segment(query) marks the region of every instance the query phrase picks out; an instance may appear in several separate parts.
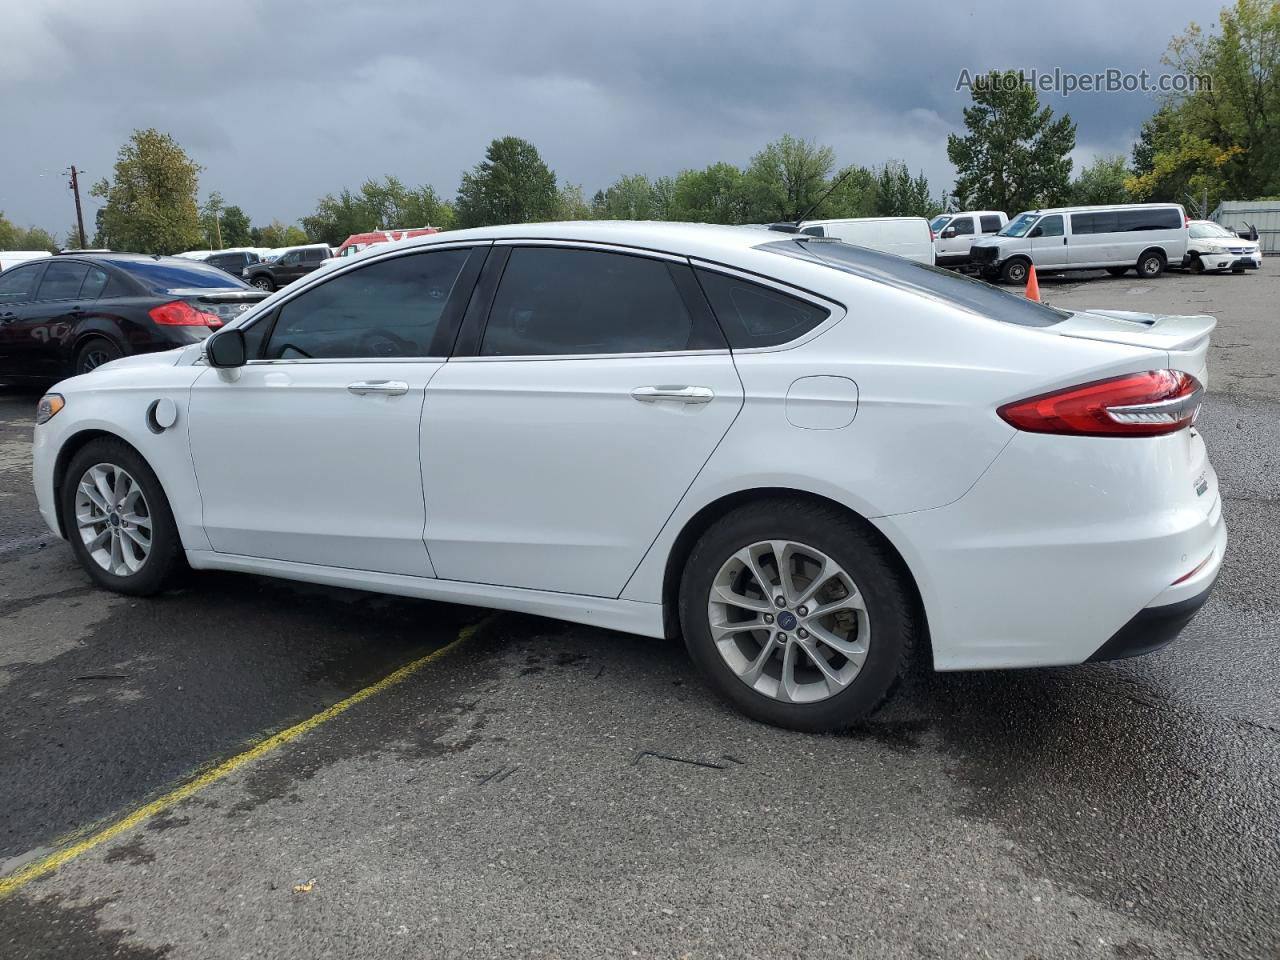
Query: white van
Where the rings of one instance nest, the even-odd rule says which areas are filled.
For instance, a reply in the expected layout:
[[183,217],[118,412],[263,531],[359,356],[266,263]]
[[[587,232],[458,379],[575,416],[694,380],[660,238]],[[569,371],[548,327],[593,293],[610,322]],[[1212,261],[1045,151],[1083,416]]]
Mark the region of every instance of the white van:
[[915,261],[932,265],[934,261],[934,250],[929,223],[923,217],[886,217],[819,220],[806,221],[800,224],[800,233],[820,237],[829,237],[852,244],[897,255]]
[[50,251],[21,251],[8,250],[0,252],[0,272],[20,263],[51,256]]
[[1188,220],[1181,204],[1137,204],[1055,208],[1021,213],[994,237],[979,239],[971,247],[971,259],[986,278],[1024,284],[1031,263],[1041,270],[1061,271],[1105,268],[1116,277],[1134,268],[1142,278],[1157,278],[1168,264],[1181,265],[1188,251]]
[[931,224],[934,234],[934,243],[937,266],[959,266],[969,263],[971,246],[979,238],[996,234],[1008,224],[1008,217],[1003,211],[965,211],[939,216]]

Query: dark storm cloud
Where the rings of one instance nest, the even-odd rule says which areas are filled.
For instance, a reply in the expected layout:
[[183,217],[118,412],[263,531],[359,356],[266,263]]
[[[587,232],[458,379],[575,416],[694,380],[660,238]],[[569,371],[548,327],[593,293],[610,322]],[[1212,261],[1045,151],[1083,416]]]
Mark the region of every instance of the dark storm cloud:
[[[303,216],[321,194],[389,173],[451,193],[492,137],[513,133],[533,140],[561,177],[593,191],[625,173],[667,174],[720,159],[743,163],[765,142],[787,132],[830,143],[843,163],[878,163],[894,157],[928,173],[936,191],[952,182],[944,150],[946,134],[959,128],[967,95],[954,90],[958,73],[1005,66],[1092,72],[1113,68],[1156,71],[1169,38],[1194,18],[1206,24],[1216,18],[1216,5],[1177,0],[1163,6],[1158,27],[1146,9],[1094,0],[1069,5],[880,3],[536,2],[221,2],[217,4],[119,0],[105,6],[57,0],[36,4],[5,0],[0,29],[5,151],[0,152],[0,206],[10,218],[63,231],[71,220],[71,203],[54,173],[75,161],[95,179],[109,172],[117,149],[133,128],[155,126],[172,133],[205,168],[201,190],[217,189],[259,222]],[[1077,160],[1099,152],[1124,152],[1154,102],[1143,94],[1078,94],[1044,99],[1079,122]]]

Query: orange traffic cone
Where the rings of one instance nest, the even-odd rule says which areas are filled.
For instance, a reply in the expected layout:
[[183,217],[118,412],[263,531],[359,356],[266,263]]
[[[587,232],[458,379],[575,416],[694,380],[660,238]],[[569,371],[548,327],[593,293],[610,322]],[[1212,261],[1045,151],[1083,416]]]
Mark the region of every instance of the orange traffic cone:
[[1035,267],[1033,263],[1029,267],[1028,279],[1025,294],[1026,298],[1034,301],[1041,302],[1041,299]]

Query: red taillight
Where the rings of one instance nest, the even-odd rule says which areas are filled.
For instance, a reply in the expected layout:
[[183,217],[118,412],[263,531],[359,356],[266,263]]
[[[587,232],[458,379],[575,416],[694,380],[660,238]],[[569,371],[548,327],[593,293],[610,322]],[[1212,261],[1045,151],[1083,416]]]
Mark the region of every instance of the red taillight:
[[1085,436],[1148,436],[1169,434],[1193,424],[1199,409],[1204,389],[1195,377],[1181,371],[1165,369],[1122,376],[1069,388],[1004,405],[997,409],[998,415],[1015,428],[1029,432]]
[[216,315],[198,310],[185,301],[178,300],[152,308],[148,312],[151,317],[157,324],[168,325],[201,326],[217,327],[222,325],[223,320]]

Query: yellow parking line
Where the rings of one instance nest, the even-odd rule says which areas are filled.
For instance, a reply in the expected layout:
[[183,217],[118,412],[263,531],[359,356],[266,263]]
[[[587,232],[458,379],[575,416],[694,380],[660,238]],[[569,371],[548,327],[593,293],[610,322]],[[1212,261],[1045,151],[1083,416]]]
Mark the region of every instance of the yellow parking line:
[[448,644],[403,666],[387,676],[318,713],[259,742],[251,748],[209,769],[162,796],[140,807],[83,840],[32,863],[7,877],[0,878],[0,900],[33,880],[48,874],[92,849],[131,829],[149,818],[170,808],[245,766],[334,718],[361,702],[401,682],[469,640],[490,621],[493,617],[463,628],[455,639]]

